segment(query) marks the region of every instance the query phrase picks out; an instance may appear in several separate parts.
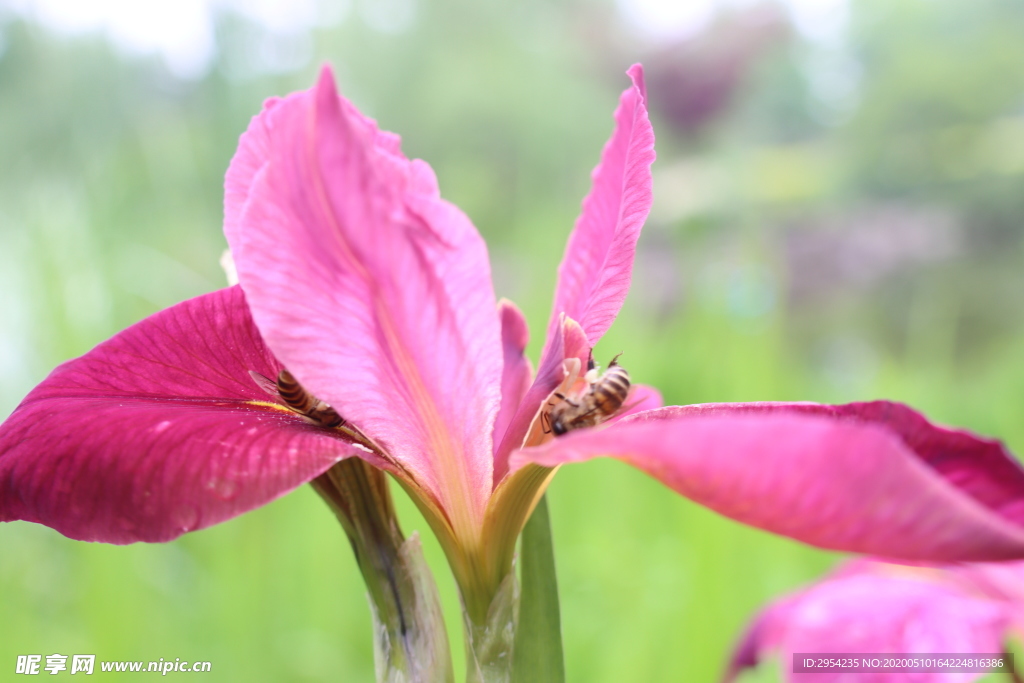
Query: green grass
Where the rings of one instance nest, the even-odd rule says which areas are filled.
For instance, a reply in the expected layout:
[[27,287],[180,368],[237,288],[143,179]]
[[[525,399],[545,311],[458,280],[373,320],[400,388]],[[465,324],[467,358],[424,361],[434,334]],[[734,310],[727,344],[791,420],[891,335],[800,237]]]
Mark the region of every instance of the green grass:
[[[355,21],[315,33],[315,59],[297,73],[239,76],[229,67],[252,46],[237,23],[219,26],[223,62],[196,84],[173,82],[152,63],[118,57],[97,39],[61,40],[20,21],[0,26],[0,359],[0,415],[6,414],[52,368],[162,307],[220,286],[222,175],[241,131],[264,97],[309,87],[320,59],[334,61],[343,90],[386,126],[404,134],[406,150],[433,163],[445,194],[465,207],[490,244],[498,295],[513,298],[531,319],[533,358],[539,353],[558,262],[625,78],[598,68],[593,46],[565,36],[584,34],[572,3],[527,3],[513,16],[494,3],[424,2],[418,30],[402,36],[380,36]],[[642,241],[633,291],[619,320],[595,352],[602,363],[618,352],[635,380],[661,388],[668,404],[764,400],[848,401],[885,398],[907,401],[935,419],[1003,439],[1018,453],[1024,452],[1024,311],[1021,307],[1021,171],[941,182],[901,173],[890,187],[875,166],[919,148],[891,144],[887,121],[919,123],[915,111],[933,111],[929,83],[975,104],[977,77],[958,81],[878,66],[881,76],[924,85],[917,101],[903,82],[865,91],[867,118],[848,125],[807,124],[794,139],[813,143],[785,148],[791,107],[812,121],[806,93],[790,91],[769,59],[737,99],[738,105],[699,140],[674,135],[669,121],[656,118],[660,171],[681,162],[696,184],[657,189],[656,203],[674,192],[694,192],[695,214],[652,220]],[[100,660],[200,659],[214,663],[210,681],[373,681],[369,609],[349,546],[332,515],[308,486],[263,508],[168,544],[119,547],[70,541],[50,529],[21,522],[0,525],[0,672],[11,672],[17,654],[96,654]],[[764,602],[814,580],[842,558],[721,519],[617,461],[599,461],[562,468],[549,490],[569,682],[715,681],[748,617]],[[907,265],[869,288],[848,285],[835,300],[815,306],[789,300],[786,287],[803,274],[789,270],[783,254],[790,223],[813,215],[854,216],[859,205],[893,201],[953,212],[963,223],[962,243],[946,262]],[[405,532],[420,532],[444,602],[458,681],[464,668],[457,594],[440,549],[414,507],[395,487]],[[869,37],[903,49],[899,25],[866,22]],[[992,107],[974,117],[997,122],[1012,113]],[[1006,70],[976,66],[999,86]],[[956,5],[906,2],[924,13]],[[778,680],[767,667],[743,680]],[[644,54],[631,48],[620,55],[623,67]],[[958,119],[935,122],[937,140]],[[1021,43],[1008,28],[1010,56]],[[941,32],[933,47],[948,52]]]

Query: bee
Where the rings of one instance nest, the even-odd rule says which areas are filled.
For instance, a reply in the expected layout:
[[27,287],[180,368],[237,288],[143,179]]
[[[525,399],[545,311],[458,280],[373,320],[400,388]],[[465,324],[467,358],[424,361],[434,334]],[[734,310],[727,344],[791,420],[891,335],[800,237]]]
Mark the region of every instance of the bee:
[[318,425],[331,428],[344,427],[347,423],[334,408],[327,403],[318,399],[306,390],[288,370],[282,369],[275,381],[250,370],[250,375],[257,384],[270,395],[280,397],[289,408]]
[[625,368],[616,364],[620,354],[614,357],[605,372],[599,377],[594,377],[596,373],[592,358],[588,363],[588,371],[585,377],[588,383],[587,391],[574,400],[561,393],[554,393],[559,402],[550,402],[541,416],[543,432],[560,436],[572,430],[594,426],[603,422],[614,416],[622,407],[628,396],[631,383],[629,375]]

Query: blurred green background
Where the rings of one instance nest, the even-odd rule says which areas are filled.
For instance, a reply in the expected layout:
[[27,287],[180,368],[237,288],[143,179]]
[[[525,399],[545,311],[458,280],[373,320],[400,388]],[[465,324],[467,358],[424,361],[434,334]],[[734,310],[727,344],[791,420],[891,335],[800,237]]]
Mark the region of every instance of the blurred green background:
[[[437,170],[443,193],[466,210],[490,244],[497,291],[525,309],[536,336],[546,320],[557,266],[632,61],[644,61],[657,143],[654,209],[640,243],[633,289],[620,318],[596,353],[602,361],[619,351],[635,380],[659,386],[669,404],[762,400],[852,401],[885,397],[910,402],[934,419],[998,437],[1024,453],[1024,4],[1017,0],[809,0],[700,3],[693,17],[659,17],[650,2],[413,0],[295,5],[278,15],[211,3],[205,43],[163,57],[109,38],[117,31],[72,31],[29,1],[0,3],[0,415],[6,415],[49,370],[156,310],[222,286],[221,181],[239,136],[265,97],[311,86],[320,63],[333,63],[343,92]],[[361,681],[374,677],[368,610],[351,552],[330,513],[307,486],[264,508],[169,544],[117,547],[69,541],[49,529],[25,523],[0,524],[0,671],[11,672],[17,654],[96,654],[100,660],[208,659],[214,666],[206,681]],[[550,490],[569,681],[714,681],[746,619],[761,603],[818,577],[841,557],[736,525],[690,503],[622,464],[601,461],[562,469]],[[463,669],[457,597],[440,549],[399,489],[405,531],[421,530],[446,603],[457,670]]]

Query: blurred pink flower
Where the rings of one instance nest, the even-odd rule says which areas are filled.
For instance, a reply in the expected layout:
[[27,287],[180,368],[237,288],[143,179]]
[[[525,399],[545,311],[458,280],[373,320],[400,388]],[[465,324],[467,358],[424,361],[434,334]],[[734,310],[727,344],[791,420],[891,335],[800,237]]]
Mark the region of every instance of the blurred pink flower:
[[[974,563],[928,566],[901,565],[866,559],[849,562],[821,582],[777,600],[760,612],[753,620],[735,652],[725,678],[731,682],[743,669],[753,667],[770,657],[777,657],[784,680],[817,683],[846,680],[852,673],[839,671],[793,674],[793,653],[918,655],[925,654],[1004,654],[1008,636],[1024,632],[1024,562]],[[900,683],[910,680],[922,683],[970,682],[983,677],[983,672],[873,672],[855,674],[856,680],[866,683]]]
[[[338,94],[328,68],[313,89],[268,102],[243,135],[226,177],[225,230],[241,283],[159,312],[51,373],[0,428],[0,520],[23,519],[48,525],[73,538],[105,542],[166,541],[264,504],[354,455],[392,474],[415,499],[448,555],[469,611],[480,617],[510,569],[517,535],[559,465],[607,455],[636,466],[695,501],[742,522],[827,548],[928,560],[1024,557],[1024,472],[998,443],[931,424],[906,406],[885,402],[831,406],[808,404],[721,404],[661,408],[657,391],[634,384],[625,412],[603,426],[577,429],[555,439],[541,427],[552,393],[587,363],[591,349],[614,321],[629,288],[637,239],[652,202],[650,167],[655,157],[641,68],[635,65],[614,117],[616,123],[562,260],[546,341],[536,376],[525,356],[527,325],[516,306],[494,298],[486,246],[466,215],[442,199],[429,165],[403,157],[397,136],[381,131]],[[306,419],[260,389],[249,372],[275,377],[284,366],[315,396],[329,403],[366,438]]]

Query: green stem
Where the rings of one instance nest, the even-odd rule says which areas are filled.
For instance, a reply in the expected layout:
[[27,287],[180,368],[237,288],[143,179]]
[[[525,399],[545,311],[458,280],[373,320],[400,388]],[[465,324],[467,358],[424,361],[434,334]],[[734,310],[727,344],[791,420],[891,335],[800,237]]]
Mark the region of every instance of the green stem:
[[518,606],[518,584],[515,573],[511,570],[500,585],[483,620],[474,619],[465,606],[463,612],[466,635],[467,683],[510,683],[513,650],[516,628],[516,614]]
[[545,495],[543,495],[523,530],[520,554],[522,583],[518,620],[514,646],[512,683],[563,683],[565,679],[557,580],[549,513]]
[[368,591],[374,622],[375,661],[378,681],[392,683],[440,683],[453,681],[449,644],[435,583],[423,557],[417,535],[405,540],[399,528],[385,474],[357,458],[350,458],[337,464],[312,482],[314,488],[334,511],[348,537]]

